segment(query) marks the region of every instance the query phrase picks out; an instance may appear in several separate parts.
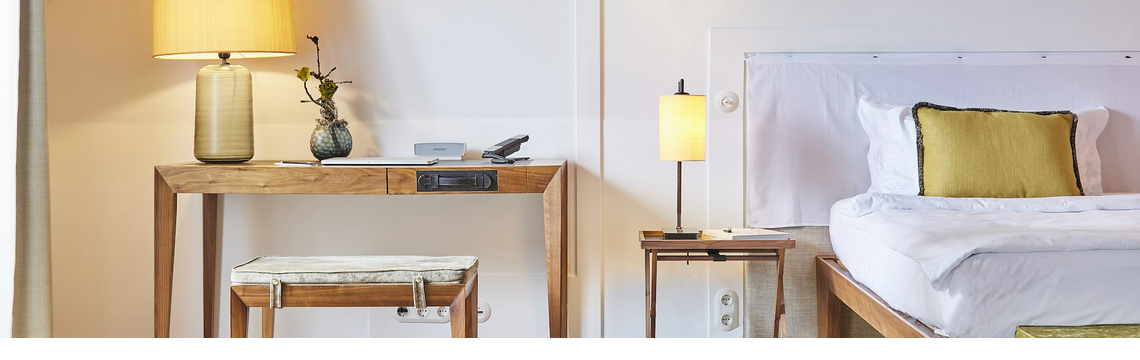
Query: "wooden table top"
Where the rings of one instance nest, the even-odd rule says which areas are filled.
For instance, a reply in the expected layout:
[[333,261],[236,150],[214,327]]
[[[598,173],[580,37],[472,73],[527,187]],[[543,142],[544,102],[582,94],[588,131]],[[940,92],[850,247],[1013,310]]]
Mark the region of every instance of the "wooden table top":
[[649,250],[685,250],[689,249],[700,250],[758,250],[791,249],[795,248],[796,241],[792,239],[782,240],[705,240],[699,239],[665,240],[662,231],[657,230],[653,231],[639,231],[639,240],[642,249]]
[[[485,160],[470,160],[440,161],[436,165],[413,166],[275,166],[276,160],[254,160],[242,163],[218,164],[191,162],[155,166],[155,171],[175,193],[260,194],[318,194],[395,195],[416,194],[416,171],[465,171],[492,170],[498,174],[499,189],[495,191],[469,193],[544,193],[555,174],[566,165],[566,159],[537,159],[517,161],[513,164],[495,164]],[[420,194],[445,194],[468,193],[440,191]]]
[[280,161],[313,162],[319,162],[313,159],[303,160],[284,160],[252,160],[240,163],[204,163],[198,161],[159,165],[155,168],[186,168],[203,167],[216,168],[285,169],[308,168],[326,168],[330,169],[345,168],[370,168],[374,169],[389,168],[451,168],[474,167],[484,168],[503,167],[531,167],[560,166],[567,160],[563,159],[536,159],[520,160],[512,164],[492,164],[489,159],[475,160],[441,160],[433,165],[362,165],[354,166],[344,165],[326,166],[322,165],[289,167],[274,165]]

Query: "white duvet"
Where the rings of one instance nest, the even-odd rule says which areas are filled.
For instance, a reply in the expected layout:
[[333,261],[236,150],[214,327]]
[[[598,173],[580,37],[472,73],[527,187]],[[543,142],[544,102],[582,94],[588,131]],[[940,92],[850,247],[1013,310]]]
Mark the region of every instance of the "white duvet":
[[866,193],[836,204],[835,214],[844,216],[851,227],[874,235],[886,246],[918,263],[929,278],[933,289],[945,291],[948,277],[962,261],[977,253],[1019,253],[1100,250],[1140,250],[1140,195],[1117,195],[1013,199],[945,198]]

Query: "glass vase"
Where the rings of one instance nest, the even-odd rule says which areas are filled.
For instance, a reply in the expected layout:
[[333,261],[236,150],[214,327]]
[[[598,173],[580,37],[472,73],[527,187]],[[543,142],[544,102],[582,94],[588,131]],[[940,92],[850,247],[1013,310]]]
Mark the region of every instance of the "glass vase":
[[318,123],[311,136],[310,143],[310,148],[312,153],[316,159],[321,160],[336,157],[347,157],[351,151],[352,147],[352,139],[345,120],[337,118],[337,111],[334,103],[330,99],[321,109],[321,119],[318,119]]

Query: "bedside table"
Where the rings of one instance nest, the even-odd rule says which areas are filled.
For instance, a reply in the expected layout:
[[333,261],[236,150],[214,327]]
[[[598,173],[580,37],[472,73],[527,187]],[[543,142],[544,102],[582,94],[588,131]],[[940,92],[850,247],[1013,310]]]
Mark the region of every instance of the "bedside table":
[[[777,282],[774,330],[774,337],[782,337],[786,332],[784,316],[783,271],[786,250],[795,248],[795,240],[699,240],[664,240],[662,231],[640,231],[639,236],[640,246],[645,252],[646,296],[646,338],[655,338],[655,312],[657,277],[657,262],[662,261],[777,261]],[[698,253],[701,255],[690,255],[690,253]]]

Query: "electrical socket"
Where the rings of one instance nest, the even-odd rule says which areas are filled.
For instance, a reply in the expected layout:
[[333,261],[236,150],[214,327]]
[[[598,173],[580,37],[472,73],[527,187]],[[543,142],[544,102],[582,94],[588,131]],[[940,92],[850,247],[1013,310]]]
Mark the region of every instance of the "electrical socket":
[[395,318],[398,322],[405,323],[448,323],[450,319],[449,316],[449,307],[445,306],[439,307],[429,307],[423,310],[418,310],[413,307],[399,307],[395,308],[394,313]]
[[[426,309],[418,311],[410,307],[398,307],[394,309],[394,316],[397,321],[403,323],[450,323],[450,306],[440,306],[438,307],[430,307]],[[488,303],[480,301],[478,311],[478,323],[484,323],[491,317],[491,309]]]
[[488,303],[481,301],[480,300],[478,310],[478,315],[477,313],[479,323],[483,323],[487,321],[491,316],[491,308]]
[[739,296],[734,290],[726,288],[717,292],[713,300],[715,310],[714,313],[714,321],[722,331],[731,331],[737,328],[740,322],[739,307]]

